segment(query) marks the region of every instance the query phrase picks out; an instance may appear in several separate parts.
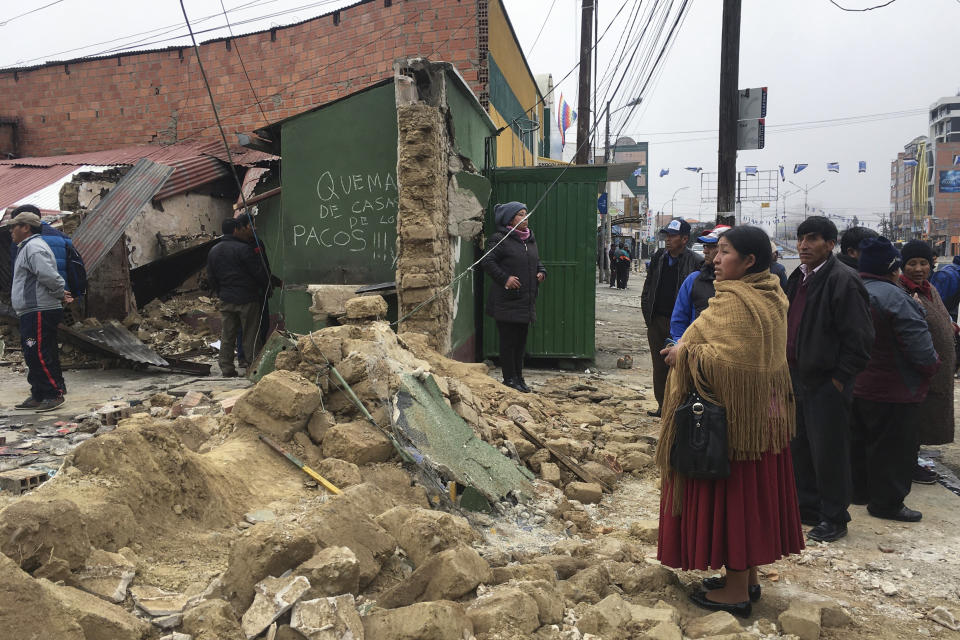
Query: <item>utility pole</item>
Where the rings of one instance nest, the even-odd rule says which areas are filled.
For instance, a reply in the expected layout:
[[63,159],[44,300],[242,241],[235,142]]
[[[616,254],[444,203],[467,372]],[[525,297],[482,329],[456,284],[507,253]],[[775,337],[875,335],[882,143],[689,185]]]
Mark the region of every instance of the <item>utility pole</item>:
[[[601,269],[602,282],[609,282],[609,279],[612,275],[612,265],[609,260],[609,249],[612,244],[612,235],[610,189],[610,182],[606,182],[605,188],[607,195],[607,213],[604,217],[602,235],[603,233],[603,255],[601,259],[601,264],[606,265],[606,269]],[[604,151],[604,164],[611,163],[610,150],[610,100],[606,105],[605,123],[606,127]]]
[[732,225],[736,222],[733,214],[736,205],[735,201],[737,146],[737,126],[739,115],[739,90],[738,85],[741,11],[741,0],[723,0],[721,59],[719,112],[718,192],[716,223]]
[[577,130],[577,150],[574,161],[575,164],[588,164],[592,151],[590,142],[591,106],[591,71],[593,28],[594,0],[583,0],[580,51]]

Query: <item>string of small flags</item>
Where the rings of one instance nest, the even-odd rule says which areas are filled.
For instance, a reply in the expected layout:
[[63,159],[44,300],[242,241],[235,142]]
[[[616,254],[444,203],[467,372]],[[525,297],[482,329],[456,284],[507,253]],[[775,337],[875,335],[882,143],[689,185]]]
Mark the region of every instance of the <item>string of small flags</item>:
[[[826,167],[827,172],[840,173],[840,162],[827,162]],[[792,173],[796,174],[801,172],[808,168],[810,164],[804,163],[798,163],[793,165]],[[757,166],[745,166],[744,173],[749,176],[758,176],[759,172]],[[867,173],[867,162],[862,160],[857,162],[857,173]],[[695,173],[701,173],[704,168],[695,166],[687,166],[683,169]],[[786,180],[785,168],[784,165],[778,165],[779,174],[782,181]],[[663,168],[659,170],[659,177],[663,178],[671,173],[669,168]],[[916,160],[908,159],[903,161],[905,166],[915,166],[918,164]],[[954,166],[960,166],[960,154],[954,155]]]

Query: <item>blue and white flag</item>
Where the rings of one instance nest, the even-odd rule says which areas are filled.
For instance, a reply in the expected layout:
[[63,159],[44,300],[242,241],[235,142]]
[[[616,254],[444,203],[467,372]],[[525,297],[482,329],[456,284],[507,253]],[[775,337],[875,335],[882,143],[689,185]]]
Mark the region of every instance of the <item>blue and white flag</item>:
[[695,167],[689,166],[684,168],[687,170],[693,172],[698,173],[702,171],[702,167]]
[[661,169],[659,173],[659,177],[661,177],[661,178],[669,174],[669,169]]
[[953,158],[953,165],[956,166],[960,165],[960,154],[955,154]]
[[858,166],[858,173],[865,173],[866,171],[866,161],[859,161]]
[[906,159],[904,159],[903,164],[907,167],[913,167],[918,165],[919,163],[917,160],[910,158]]
[[805,164],[795,164],[793,169],[793,173],[796,174],[802,171],[807,168],[808,164],[803,163]]
[[634,176],[638,176],[638,177],[642,175],[642,167],[638,167],[632,174]]
[[784,165],[779,165],[779,172],[781,179],[781,181],[785,181],[784,169]]
[[839,173],[840,171],[840,167],[838,162],[829,162],[831,163],[827,163],[827,170],[830,172],[834,172]]
[[745,170],[746,175],[751,176],[753,176],[757,175],[757,167],[755,166],[747,166],[746,165]]

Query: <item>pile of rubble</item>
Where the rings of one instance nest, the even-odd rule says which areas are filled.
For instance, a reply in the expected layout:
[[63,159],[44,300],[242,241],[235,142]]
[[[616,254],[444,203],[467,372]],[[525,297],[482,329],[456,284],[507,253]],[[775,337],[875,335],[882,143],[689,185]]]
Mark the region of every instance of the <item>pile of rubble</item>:
[[[137,407],[122,408],[118,426],[80,441],[54,478],[0,510],[0,628],[29,630],[34,636],[73,640],[308,638],[312,640],[522,640],[734,638],[780,637],[777,624],[763,619],[746,628],[728,614],[705,615],[689,605],[677,575],[655,562],[656,521],[637,521],[622,529],[598,527],[589,507],[626,474],[641,479],[652,473],[653,430],[640,419],[637,392],[582,375],[552,380],[542,394],[520,394],[490,379],[485,365],[455,363],[428,348],[425,335],[396,334],[385,323],[365,321],[377,300],[347,305],[347,324],[299,338],[297,349],[279,353],[275,370],[247,391],[210,396],[193,391],[180,398],[159,392]],[[817,602],[792,606],[781,615],[780,628],[805,640],[819,636],[821,626],[851,624],[836,604]],[[263,441],[278,442],[308,473],[303,473]],[[337,491],[324,490],[317,474]]]
[[173,297],[166,301],[156,299],[145,305],[138,311],[131,312],[123,322],[124,327],[134,333],[136,337],[162,356],[173,355],[195,358],[199,356],[212,356],[216,353],[209,345],[219,338],[220,318],[214,299],[201,295],[190,295]]

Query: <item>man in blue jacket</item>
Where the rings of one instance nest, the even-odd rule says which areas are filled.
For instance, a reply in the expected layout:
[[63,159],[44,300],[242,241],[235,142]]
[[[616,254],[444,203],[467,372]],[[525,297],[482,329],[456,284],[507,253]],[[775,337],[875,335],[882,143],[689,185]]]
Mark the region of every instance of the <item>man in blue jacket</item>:
[[[68,263],[69,249],[73,247],[72,241],[70,237],[47,223],[41,222],[39,234],[44,242],[50,247],[54,255],[58,272],[65,283],[67,293],[74,294],[74,299],[84,292],[71,292]],[[41,217],[40,209],[34,205],[28,204],[17,207],[11,214],[11,219],[24,212]],[[12,244],[11,249],[11,269],[15,264],[17,253],[17,244]]]
[[715,278],[713,261],[718,252],[718,242],[721,235],[731,228],[725,225],[718,225],[707,234],[698,237],[698,241],[703,244],[704,261],[700,270],[689,274],[681,285],[674,307],[670,322],[670,334],[673,341],[678,342],[685,331],[708,305],[709,299],[715,295],[714,282]]
[[905,522],[920,521],[922,514],[905,506],[903,501],[910,491],[918,444],[918,432],[915,422],[916,410],[927,394],[930,380],[940,363],[921,307],[898,283],[901,256],[889,240],[881,236],[864,240],[860,246],[859,267],[869,298],[875,337],[868,366],[856,377],[853,394],[851,464],[853,483],[853,502],[867,505],[868,512],[874,517]]
[[958,307],[960,307],[960,256],[955,256],[952,262],[931,275],[930,282],[937,290],[953,321],[957,323],[958,315]]

